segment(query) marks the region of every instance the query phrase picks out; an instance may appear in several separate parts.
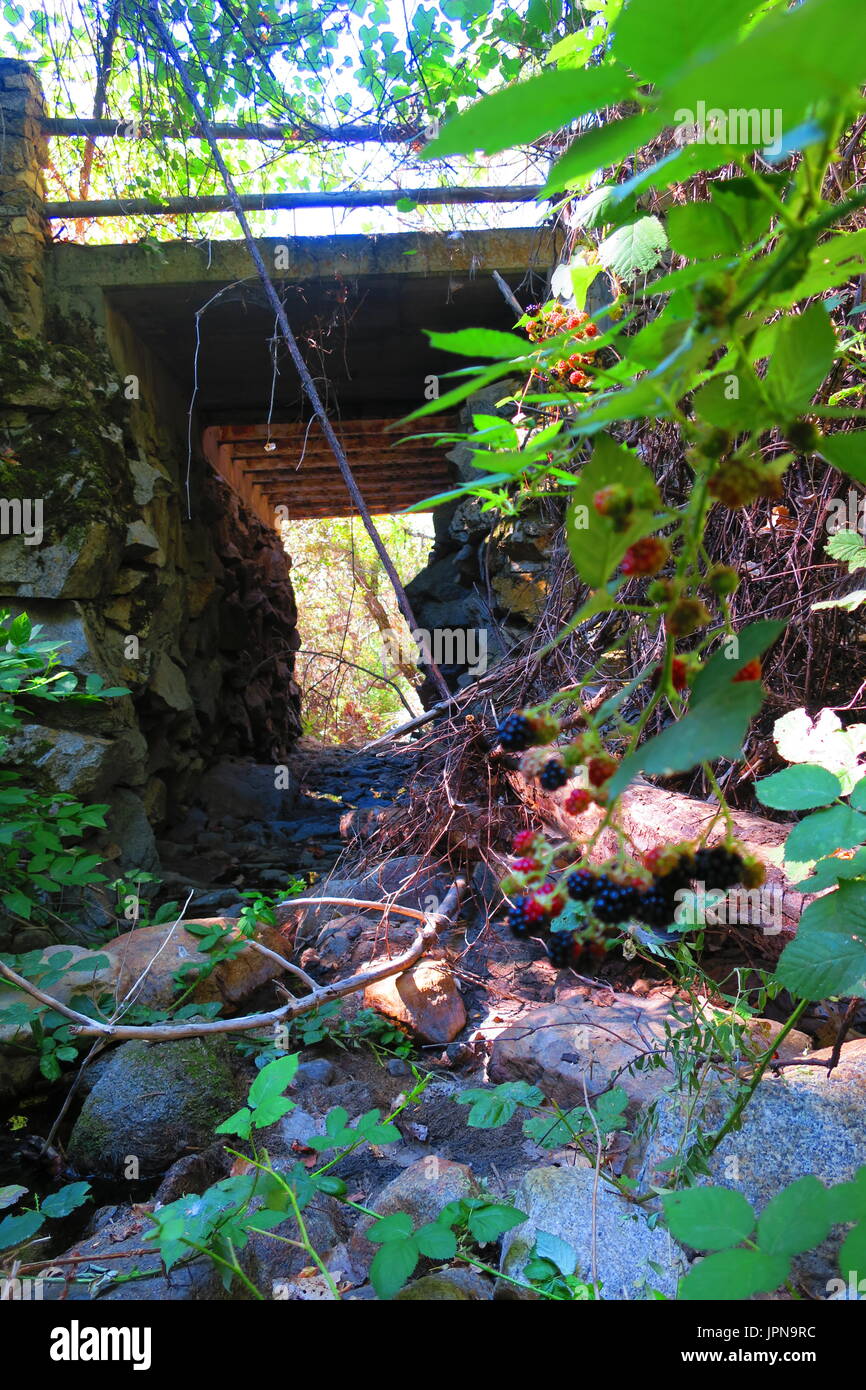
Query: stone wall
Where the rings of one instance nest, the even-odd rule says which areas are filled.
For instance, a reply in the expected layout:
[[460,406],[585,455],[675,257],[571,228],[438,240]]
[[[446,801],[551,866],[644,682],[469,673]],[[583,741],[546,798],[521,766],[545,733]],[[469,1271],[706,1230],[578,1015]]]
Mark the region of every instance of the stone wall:
[[171,821],[196,790],[196,781],[212,761],[227,754],[280,763],[299,730],[298,692],[292,678],[292,651],[299,645],[289,563],[276,535],[245,510],[225,484],[194,457],[190,479],[191,519],[186,516],[185,458],[168,447],[164,433],[144,398],[131,413],[114,365],[95,343],[88,349],[0,332],[0,496],[41,503],[43,534],[37,545],[26,535],[0,536],[0,605],[28,611],[50,638],[63,641],[62,662],[83,676],[97,671],[109,685],[128,687],[130,696],[87,705],[34,705],[34,722],[9,753],[12,763],[28,767],[37,780],[87,799],[112,803],[111,838],[120,867],[156,867],[152,828]]
[[41,90],[32,69],[24,62],[4,58],[0,63],[0,325],[26,331],[39,330],[43,316],[44,255],[48,232],[42,214],[43,191],[41,173],[47,154],[41,124],[43,105]]
[[[486,638],[488,663],[492,665],[537,624],[546,603],[550,582],[553,550],[562,521],[562,507],[551,499],[540,499],[522,509],[519,517],[508,517],[495,510],[483,510],[480,500],[472,497],[439,507],[434,513],[435,543],[427,565],[406,587],[419,627],[431,632],[436,629],[484,631]],[[473,414],[496,414],[496,402],[509,394],[516,383],[504,382],[471,396],[463,412],[464,428],[471,429]],[[460,481],[467,482],[488,470],[476,468],[477,453],[467,444],[459,444],[449,455]],[[443,667],[443,673],[453,688],[471,680],[466,663]],[[514,414],[513,403],[500,411],[505,419]]]
[[41,215],[41,100],[37,83],[25,63],[2,60],[0,72],[0,606],[30,613],[49,639],[64,641],[61,663],[84,677],[92,672],[131,693],[121,698],[89,703],[31,703],[32,721],[4,758],[39,785],[110,803],[109,831],[103,848],[119,869],[158,868],[153,832],[178,817],[207,767],[227,755],[280,764],[300,731],[298,690],[292,678],[293,652],[299,644],[289,562],[275,533],[250,514],[187,441],[199,439],[199,426],[175,385],[98,292],[59,318],[45,289],[47,230]]

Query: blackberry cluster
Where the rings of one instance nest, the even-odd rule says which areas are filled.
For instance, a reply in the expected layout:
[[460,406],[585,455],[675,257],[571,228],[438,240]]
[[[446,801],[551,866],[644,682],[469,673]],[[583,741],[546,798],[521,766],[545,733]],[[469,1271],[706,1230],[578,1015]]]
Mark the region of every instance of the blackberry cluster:
[[699,849],[694,857],[693,877],[705,883],[708,889],[727,889],[742,881],[742,877],[745,867],[742,857],[738,854],[723,847]]
[[561,762],[554,758],[547,762],[539,775],[539,783],[542,788],[549,791],[553,791],[565,785],[569,779],[569,772]]
[[641,895],[634,886],[612,883],[596,893],[593,902],[593,911],[598,920],[606,924],[615,925],[627,920],[633,916]]
[[675,923],[676,904],[673,894],[667,891],[657,882],[638,897],[634,913],[638,921],[647,926],[657,929],[669,927]]
[[509,927],[513,935],[519,939],[527,938],[531,933],[534,925],[533,920],[526,915],[526,907],[530,900],[529,895],[518,895],[513,899],[513,903],[508,909],[507,918]]
[[554,931],[551,935],[547,945],[547,954],[552,965],[558,969],[564,968],[569,963],[574,942],[574,932]]
[[594,895],[596,883],[596,876],[590,871],[586,869],[578,869],[567,877],[567,889],[570,897],[577,901],[587,901]]
[[503,750],[511,752],[519,752],[524,751],[536,742],[535,731],[529,717],[519,712],[512,712],[499,725],[497,731],[497,737]]

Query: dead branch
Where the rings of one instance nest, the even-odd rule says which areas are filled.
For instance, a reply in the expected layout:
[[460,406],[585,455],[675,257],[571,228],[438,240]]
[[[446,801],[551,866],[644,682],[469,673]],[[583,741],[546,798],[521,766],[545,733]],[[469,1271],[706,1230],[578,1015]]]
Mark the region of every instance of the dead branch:
[[[325,904],[345,905],[382,913],[393,912],[423,923],[410,947],[400,956],[379,966],[325,986],[313,986],[308,994],[267,1012],[241,1016],[231,1019],[170,1025],[160,1024],[136,1026],[97,1022],[55,999],[0,961],[0,973],[11,983],[42,1004],[69,1019],[73,1026],[68,1030],[75,1037],[98,1037],[116,1041],[137,1039],[149,1042],[161,1042],[253,1030],[294,1019],[327,1003],[366,988],[370,984],[402,972],[415,963],[431,946],[443,926],[449,925],[458,907],[466,884],[461,878],[451,885],[438,913],[429,914],[405,907],[349,898],[325,897],[293,900],[292,906],[315,907]],[[297,973],[297,968],[277,956],[283,965]],[[277,955],[263,947],[268,955]]]

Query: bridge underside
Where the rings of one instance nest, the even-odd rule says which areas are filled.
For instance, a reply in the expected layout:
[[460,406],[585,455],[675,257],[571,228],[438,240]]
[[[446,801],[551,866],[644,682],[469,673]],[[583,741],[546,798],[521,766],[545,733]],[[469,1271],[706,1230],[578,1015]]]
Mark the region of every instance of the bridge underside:
[[[456,416],[396,429],[394,423],[452,384],[447,374],[466,367],[469,360],[431,347],[426,331],[449,332],[474,326],[510,330],[516,316],[492,276],[497,270],[523,305],[541,297],[556,253],[549,231],[528,229],[474,233],[260,240],[259,246],[283,299],[293,330],[344,447],[365,501],[373,513],[396,512],[448,488],[455,481],[444,450],[426,439],[401,442],[408,434],[455,425]],[[353,509],[345,484],[310,409],[242,242],[89,247],[56,244],[51,255],[55,298],[69,308],[87,302],[90,313],[109,325],[118,320],[153,356],[193,406],[194,429],[209,461],[260,518],[273,525],[275,508],[291,519],[348,515]]]

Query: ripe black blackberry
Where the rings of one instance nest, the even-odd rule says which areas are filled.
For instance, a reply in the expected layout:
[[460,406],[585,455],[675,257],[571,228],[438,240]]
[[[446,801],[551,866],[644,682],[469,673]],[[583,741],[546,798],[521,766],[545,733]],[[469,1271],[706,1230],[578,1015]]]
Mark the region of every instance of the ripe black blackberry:
[[507,913],[507,921],[512,934],[519,939],[524,939],[530,935],[534,924],[526,917],[525,910],[527,904],[530,900],[528,895],[517,895]]
[[639,896],[633,914],[639,922],[654,928],[661,928],[673,925],[675,921],[676,903],[672,896],[655,884]]
[[547,944],[547,954],[552,965],[557,969],[564,968],[569,962],[571,955],[573,943],[573,933],[560,931],[552,933]]
[[742,857],[737,853],[721,847],[699,849],[694,856],[694,878],[704,883],[708,889],[720,889],[725,890],[740,882],[745,867]]
[[524,751],[536,742],[535,730],[531,721],[527,716],[519,711],[515,711],[508,715],[499,725],[497,731],[497,737],[501,746],[505,751],[516,752]]
[[539,775],[539,782],[542,788],[549,791],[553,791],[565,785],[569,779],[569,772],[559,760],[554,758],[547,762]]
[[633,886],[614,883],[597,893],[593,901],[593,913],[600,921],[607,924],[618,924],[628,920],[634,913],[640,897],[638,890]]
[[593,896],[596,889],[596,876],[588,869],[578,869],[568,876],[566,883],[569,896],[576,901],[586,901]]

